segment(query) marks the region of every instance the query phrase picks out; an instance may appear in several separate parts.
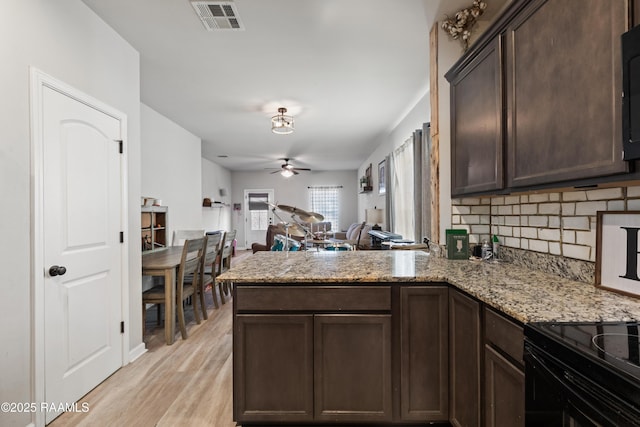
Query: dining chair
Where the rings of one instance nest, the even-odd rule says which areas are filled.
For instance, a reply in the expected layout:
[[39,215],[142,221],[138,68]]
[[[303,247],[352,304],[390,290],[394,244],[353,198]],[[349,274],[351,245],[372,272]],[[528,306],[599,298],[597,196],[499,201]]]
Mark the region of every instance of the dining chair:
[[[197,289],[200,278],[199,272],[204,249],[205,237],[194,239],[185,239],[176,279],[176,311],[181,334],[183,339],[187,339],[187,334],[184,313],[184,301],[192,296],[197,295]],[[146,304],[154,304],[158,305],[158,309],[165,301],[166,284],[156,286],[142,293],[143,319],[143,325],[146,318]],[[193,303],[194,318],[199,325],[201,322],[197,303]],[[184,278],[190,275],[194,276],[191,282],[187,283]]]
[[[217,301],[214,277],[215,266],[219,253],[220,247],[219,247],[222,236],[221,233],[210,235],[205,236],[205,242],[199,270],[199,278],[196,290],[197,296],[200,303],[204,319],[208,319],[208,315],[205,300],[205,293],[209,287],[212,293],[213,302],[215,308],[220,308]],[[184,279],[187,282],[191,282],[195,276],[191,275]]]
[[[221,244],[220,257],[219,255],[215,275],[216,277],[230,269],[231,265],[231,260],[233,252],[233,245],[237,234],[237,230],[233,230],[225,233],[224,238]],[[230,285],[226,282],[223,284],[218,282],[219,291],[222,304],[226,303],[224,295],[230,295]]]
[[185,240],[189,239],[193,239],[202,238],[205,234],[205,230],[204,229],[200,230],[174,230],[173,233],[171,246],[182,246]]

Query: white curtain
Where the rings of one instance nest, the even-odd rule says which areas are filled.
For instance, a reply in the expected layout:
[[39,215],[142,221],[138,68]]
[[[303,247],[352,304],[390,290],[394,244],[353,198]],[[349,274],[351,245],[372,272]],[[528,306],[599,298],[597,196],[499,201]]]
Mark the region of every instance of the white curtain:
[[414,239],[415,229],[414,190],[414,156],[413,137],[411,137],[391,154],[390,158],[391,162],[391,191],[392,197],[389,197],[390,201],[390,229],[394,232],[401,235],[406,239]]

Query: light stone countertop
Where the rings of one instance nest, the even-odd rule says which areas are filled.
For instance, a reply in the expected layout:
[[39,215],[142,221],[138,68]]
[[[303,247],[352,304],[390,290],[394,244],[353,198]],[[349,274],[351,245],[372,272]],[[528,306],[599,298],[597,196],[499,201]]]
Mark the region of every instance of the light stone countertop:
[[462,290],[504,313],[524,323],[543,321],[567,322],[582,321],[621,321],[640,320],[640,300],[597,288],[593,285],[563,279],[551,274],[512,265],[508,263],[489,263],[463,260],[455,261],[432,256],[422,251],[396,250],[377,251],[349,251],[259,252],[232,266],[230,270],[220,276],[215,280],[239,283],[255,283],[267,285],[308,284],[347,284],[398,283],[403,284],[431,282],[446,282]]

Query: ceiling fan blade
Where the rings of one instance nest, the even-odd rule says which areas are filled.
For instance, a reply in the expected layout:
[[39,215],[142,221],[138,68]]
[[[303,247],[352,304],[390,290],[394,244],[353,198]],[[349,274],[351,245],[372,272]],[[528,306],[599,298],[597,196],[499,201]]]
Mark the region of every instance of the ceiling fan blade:
[[298,172],[294,169],[292,169],[292,171],[294,175],[298,175],[300,173]]
[[312,169],[308,168],[293,168],[294,170],[303,171],[309,171]]
[[281,173],[281,170],[276,170],[271,172],[270,173],[270,174]]

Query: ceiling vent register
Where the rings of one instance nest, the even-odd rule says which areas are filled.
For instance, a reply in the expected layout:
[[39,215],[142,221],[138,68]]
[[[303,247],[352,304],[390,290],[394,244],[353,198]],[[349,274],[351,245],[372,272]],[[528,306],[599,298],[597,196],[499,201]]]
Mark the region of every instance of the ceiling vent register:
[[192,0],[191,4],[204,26],[209,31],[240,31],[244,30],[244,26],[241,21],[236,7],[234,3],[230,1],[208,1]]

